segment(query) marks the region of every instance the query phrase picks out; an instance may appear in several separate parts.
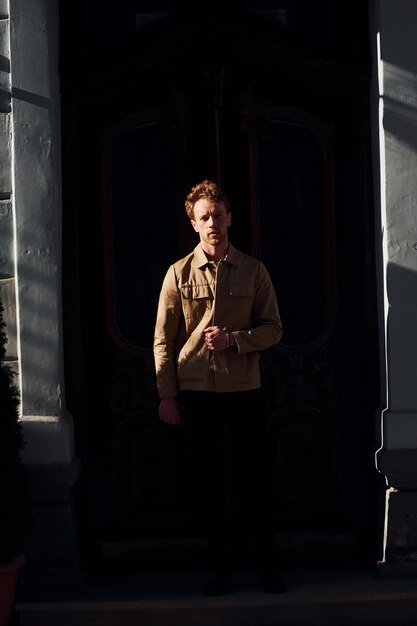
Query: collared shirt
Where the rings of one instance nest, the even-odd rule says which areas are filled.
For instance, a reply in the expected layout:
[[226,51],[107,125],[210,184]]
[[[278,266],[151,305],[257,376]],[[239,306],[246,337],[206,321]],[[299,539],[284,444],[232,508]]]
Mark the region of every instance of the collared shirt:
[[[216,264],[208,260],[199,243],[192,253],[170,266],[166,274],[160,294],[154,338],[154,353],[158,390],[161,398],[178,395],[179,390],[195,390],[219,392],[243,391],[260,387],[259,351],[280,342],[282,329],[275,291],[268,273],[262,262],[239,251],[230,244],[226,258]],[[220,351],[209,350],[205,345],[203,330],[209,326],[219,326],[233,333],[238,350],[227,349]]]

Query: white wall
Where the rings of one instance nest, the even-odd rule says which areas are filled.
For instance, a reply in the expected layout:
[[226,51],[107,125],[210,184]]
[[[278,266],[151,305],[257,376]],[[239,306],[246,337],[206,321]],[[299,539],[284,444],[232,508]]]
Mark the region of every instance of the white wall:
[[377,0],[372,3],[372,33],[376,67],[378,67],[377,90],[374,94],[375,104],[375,124],[379,142],[375,147],[375,162],[379,175],[381,215],[381,231],[377,233],[378,242],[381,246],[382,274],[381,310],[383,306],[381,330],[381,341],[385,346],[386,390],[386,407],[382,414],[382,429],[383,445],[386,450],[417,449],[417,162],[417,2],[413,0]]
[[72,420],[65,410],[61,324],[62,316],[61,293],[61,189],[60,102],[58,68],[58,45],[59,39],[58,2],[54,0],[10,0],[10,53],[12,160],[12,196],[14,240],[14,271],[16,290],[17,353],[22,391],[22,417],[25,437],[27,441],[23,456],[25,462],[46,464],[70,462],[73,456]]

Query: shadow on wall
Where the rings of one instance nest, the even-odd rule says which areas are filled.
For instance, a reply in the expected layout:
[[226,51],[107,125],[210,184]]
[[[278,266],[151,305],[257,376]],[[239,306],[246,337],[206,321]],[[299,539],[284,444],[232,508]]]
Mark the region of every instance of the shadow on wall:
[[[390,410],[403,411],[415,410],[417,403],[417,387],[416,383],[417,361],[417,269],[412,269],[391,261],[387,268],[387,293],[388,297],[387,330],[387,359],[389,363],[388,388],[388,402]],[[417,261],[417,246],[414,242],[392,241],[388,244],[391,248],[391,253],[401,257],[404,262],[411,255],[415,256]]]

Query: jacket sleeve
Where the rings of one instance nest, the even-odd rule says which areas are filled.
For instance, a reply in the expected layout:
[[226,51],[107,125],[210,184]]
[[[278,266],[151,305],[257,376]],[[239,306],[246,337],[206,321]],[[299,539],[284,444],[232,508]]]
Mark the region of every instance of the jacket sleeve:
[[236,331],[232,333],[236,340],[239,354],[262,350],[276,344],[281,340],[282,334],[282,325],[275,290],[272,281],[263,263],[259,261],[257,283],[253,306],[253,327],[248,330],[244,330]]
[[157,313],[154,337],[154,358],[155,362],[158,392],[161,398],[172,396],[176,396],[178,392],[177,381],[176,343],[182,312],[181,298],[177,283],[174,267],[172,265],[168,270],[164,279],[160,294]]

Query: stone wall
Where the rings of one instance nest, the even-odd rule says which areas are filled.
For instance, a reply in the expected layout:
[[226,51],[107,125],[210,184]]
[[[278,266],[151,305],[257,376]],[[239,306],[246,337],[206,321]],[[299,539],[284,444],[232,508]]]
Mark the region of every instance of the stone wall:
[[379,221],[379,230],[376,234],[380,258],[381,277],[380,292],[380,334],[384,360],[381,364],[381,370],[385,383],[386,397],[382,398],[380,417],[380,438],[381,446],[376,455],[378,469],[386,477],[387,489],[385,521],[384,557],[379,567],[383,576],[417,575],[417,321],[417,134],[416,117],[417,95],[417,42],[414,29],[417,19],[417,4],[411,0],[378,0],[371,3],[372,13],[371,41],[374,53],[375,80],[374,85],[374,123],[375,137],[374,152],[376,197],[380,198],[376,208]]
[[78,552],[71,497],[72,487],[81,470],[74,456],[72,419],[65,406],[62,334],[61,273],[61,182],[60,103],[58,65],[59,57],[59,3],[54,0],[0,0],[0,287],[5,306],[5,318],[8,337],[7,354],[16,371],[21,391],[21,416],[26,444],[22,456],[30,475],[30,495],[34,515],[32,532],[26,547],[27,575],[39,570],[65,574],[78,568]]

